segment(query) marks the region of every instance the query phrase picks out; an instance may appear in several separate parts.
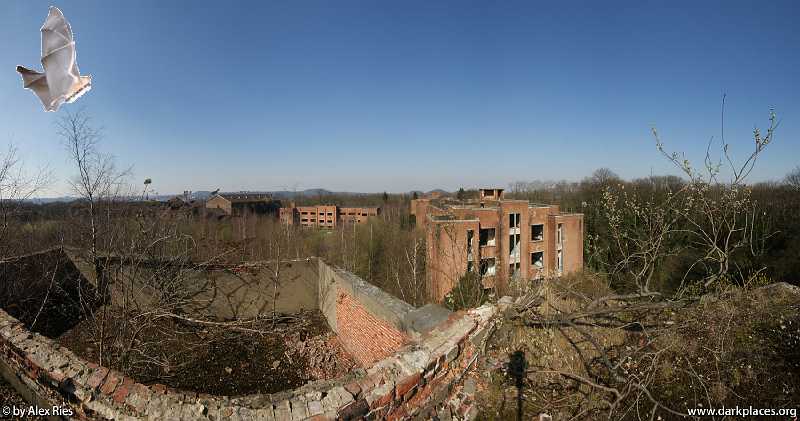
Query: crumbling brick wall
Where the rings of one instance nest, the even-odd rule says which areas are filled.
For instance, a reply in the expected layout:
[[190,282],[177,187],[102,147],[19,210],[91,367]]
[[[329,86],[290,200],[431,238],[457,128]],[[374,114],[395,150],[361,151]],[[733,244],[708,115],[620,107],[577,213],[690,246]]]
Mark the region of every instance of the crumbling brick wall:
[[370,284],[349,272],[334,268],[319,260],[319,297],[320,309],[325,316],[331,329],[337,334],[343,346],[356,360],[363,367],[369,367],[375,362],[396,352],[406,343],[414,332],[406,323],[407,315],[414,311],[414,307]]
[[402,346],[407,340],[407,336],[385,320],[381,320],[366,310],[362,304],[349,293],[344,291],[339,291],[336,303],[336,313],[338,329],[338,336],[347,351],[364,367],[369,367],[376,361],[384,358],[392,354]]
[[404,347],[398,352],[376,363],[367,370],[367,374],[356,382],[344,387],[353,394],[354,401],[340,410],[339,415],[342,419],[358,419],[363,416],[367,419],[384,420],[430,419],[435,415],[441,420],[460,419],[474,419],[477,414],[474,398],[457,392],[465,372],[471,368],[484,348],[488,337],[494,329],[495,306],[488,305],[465,313],[454,314],[446,321],[424,335],[417,341]]
[[70,418],[83,420],[184,419],[214,420],[247,419],[278,421],[361,419],[387,420],[430,419],[435,414],[442,420],[474,418],[477,410],[471,397],[458,393],[458,386],[466,371],[474,364],[494,326],[495,307],[491,305],[454,314],[426,332],[416,332],[405,325],[403,315],[415,309],[346,272],[330,269],[320,272],[336,279],[321,277],[320,282],[334,280],[326,289],[335,292],[330,302],[321,297],[321,304],[334,319],[328,319],[351,344],[360,344],[364,351],[352,350],[365,367],[338,379],[310,383],[300,388],[270,395],[265,394],[237,397],[215,396],[171,389],[162,385],[144,385],[123,374],[84,360],[51,339],[29,331],[15,318],[0,309],[0,373],[42,407],[61,405],[73,412]]
[[470,396],[457,396],[454,392],[464,373],[475,361],[493,327],[494,306],[484,307],[456,315],[392,355],[377,362],[368,369],[334,381],[311,383],[301,388],[272,395],[259,395],[237,398],[220,397],[175,390],[159,385],[143,385],[120,373],[82,360],[70,351],[57,345],[54,341],[26,330],[17,320],[0,310],[0,365],[4,374],[10,373],[30,391],[53,405],[67,405],[74,413],[73,418],[89,420],[112,419],[199,419],[203,420],[248,419],[280,421],[356,419],[363,417],[376,420],[429,419],[434,415],[471,419],[477,411]]

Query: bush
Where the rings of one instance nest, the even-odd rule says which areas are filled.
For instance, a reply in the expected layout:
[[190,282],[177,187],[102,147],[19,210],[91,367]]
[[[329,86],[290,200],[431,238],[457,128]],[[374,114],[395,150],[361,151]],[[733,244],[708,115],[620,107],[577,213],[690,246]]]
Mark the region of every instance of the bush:
[[473,272],[466,272],[459,280],[455,288],[445,296],[444,303],[446,307],[452,311],[456,311],[466,309],[478,307],[485,303],[489,299],[479,275]]

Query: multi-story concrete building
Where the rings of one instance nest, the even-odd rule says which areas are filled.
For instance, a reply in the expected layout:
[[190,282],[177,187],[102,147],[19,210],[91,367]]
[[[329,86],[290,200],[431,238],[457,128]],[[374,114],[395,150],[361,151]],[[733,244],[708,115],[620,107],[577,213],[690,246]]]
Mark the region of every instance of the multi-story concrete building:
[[504,198],[503,189],[480,189],[479,199],[470,201],[426,198],[411,200],[411,214],[415,216],[418,226],[425,228],[427,235],[427,271],[428,293],[439,302],[450,292],[465,273],[472,272],[479,274],[485,288],[496,288],[506,285],[512,277],[529,280],[581,270],[583,266],[583,215],[561,213],[558,205],[543,205],[531,204],[525,200],[510,200]]
[[280,209],[280,218],[282,222],[292,225],[298,225],[306,227],[315,227],[332,229],[341,224],[356,223],[363,223],[367,221],[369,217],[379,216],[380,212],[380,207],[339,207],[335,205],[320,205],[316,206],[286,207]]

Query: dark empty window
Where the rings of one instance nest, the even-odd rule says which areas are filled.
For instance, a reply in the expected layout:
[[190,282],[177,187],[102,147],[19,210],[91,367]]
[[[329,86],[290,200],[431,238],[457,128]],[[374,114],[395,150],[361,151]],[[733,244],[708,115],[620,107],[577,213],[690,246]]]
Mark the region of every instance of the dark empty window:
[[491,276],[495,275],[496,270],[495,265],[495,258],[487,258],[485,259],[481,259],[480,264],[480,276]]
[[543,259],[543,252],[535,252],[531,253],[531,265],[539,268],[543,268],[544,264]]
[[479,242],[480,246],[495,246],[495,228],[486,228],[484,229],[480,229],[479,234]]
[[510,228],[519,228],[520,224],[520,214],[518,213],[511,213],[513,214],[509,214],[509,224]]
[[558,271],[559,273],[563,272],[564,266],[563,250],[558,250],[557,253],[557,265]]
[[534,241],[541,241],[543,240],[544,232],[544,227],[541,223],[536,225],[531,225],[531,240]]

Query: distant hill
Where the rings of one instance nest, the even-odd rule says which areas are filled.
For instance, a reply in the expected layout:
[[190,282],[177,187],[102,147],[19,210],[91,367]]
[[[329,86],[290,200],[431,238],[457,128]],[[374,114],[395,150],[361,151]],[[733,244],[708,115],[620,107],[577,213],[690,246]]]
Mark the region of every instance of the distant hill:
[[45,204],[59,202],[70,202],[77,199],[76,197],[62,196],[63,197],[45,198],[34,198],[26,200],[26,202],[38,204]]
[[[348,192],[337,192],[319,188],[312,188],[303,190],[293,191],[284,190],[278,191],[246,191],[230,192],[226,191],[221,193],[237,193],[270,194],[276,199],[290,199],[296,197],[306,197],[310,198],[322,196],[340,195],[357,196],[365,196],[378,193]],[[64,197],[44,198],[29,199],[31,203],[43,204],[55,202],[69,202],[77,199],[76,197],[62,196]],[[192,199],[204,201],[211,197],[212,191],[191,191]],[[175,194],[168,194],[150,195],[149,200],[166,201],[176,196],[183,196],[177,193]],[[427,193],[435,192],[439,192],[443,194],[449,193],[441,189],[437,189]],[[425,194],[421,191],[416,191],[420,197]],[[408,193],[413,195],[413,192]]]
[[450,194],[449,193],[449,192],[445,190],[441,189],[435,189],[430,191],[426,194],[438,193],[442,195]]
[[317,188],[312,189],[308,189],[295,191],[274,191],[270,192],[274,197],[278,199],[295,197],[296,196],[310,197],[319,196],[325,196],[335,194],[362,194],[360,193],[347,193],[333,192],[325,189]]

